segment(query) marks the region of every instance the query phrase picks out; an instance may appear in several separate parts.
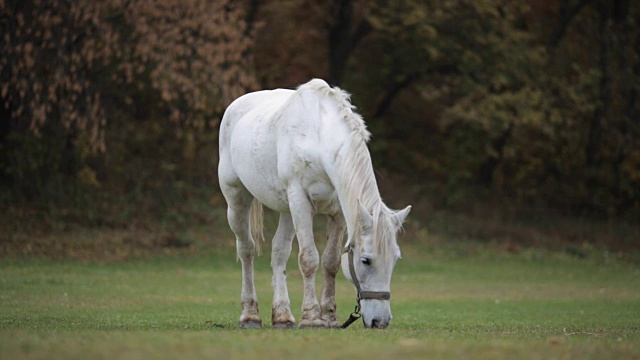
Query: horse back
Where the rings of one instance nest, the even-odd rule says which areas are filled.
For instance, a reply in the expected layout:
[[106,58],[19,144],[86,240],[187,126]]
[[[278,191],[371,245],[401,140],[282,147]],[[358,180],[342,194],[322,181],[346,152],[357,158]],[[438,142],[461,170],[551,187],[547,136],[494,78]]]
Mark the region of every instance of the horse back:
[[280,89],[274,90],[267,90],[248,93],[234,100],[226,109],[220,127],[220,149],[222,152],[224,148],[228,147],[230,138],[237,123],[251,112],[258,112],[263,114],[270,111],[273,112],[278,108],[293,94],[294,90]]

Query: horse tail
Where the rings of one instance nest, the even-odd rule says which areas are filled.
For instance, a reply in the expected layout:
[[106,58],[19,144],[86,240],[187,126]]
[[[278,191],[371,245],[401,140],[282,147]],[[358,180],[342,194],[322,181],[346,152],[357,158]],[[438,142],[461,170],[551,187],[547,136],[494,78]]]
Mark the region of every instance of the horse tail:
[[256,253],[261,256],[261,242],[264,242],[263,223],[263,206],[258,200],[254,198],[251,208],[250,224],[251,230],[251,234],[254,240],[255,244]]

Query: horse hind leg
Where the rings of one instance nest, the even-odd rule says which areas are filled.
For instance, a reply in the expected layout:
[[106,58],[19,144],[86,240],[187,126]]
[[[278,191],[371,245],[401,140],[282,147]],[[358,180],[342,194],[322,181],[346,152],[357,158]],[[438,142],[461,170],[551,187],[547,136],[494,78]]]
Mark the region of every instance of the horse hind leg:
[[291,305],[286,282],[286,266],[292,250],[292,243],[295,232],[292,220],[291,215],[287,213],[281,213],[278,227],[272,243],[271,266],[273,271],[272,284],[274,294],[272,308],[272,324],[274,328],[284,329],[287,328],[295,328],[295,319],[290,310]]
[[341,213],[334,216],[328,216],[327,233],[327,243],[322,256],[323,280],[323,286],[320,303],[322,314],[322,318],[326,323],[328,327],[339,327],[340,323],[338,322],[336,313],[335,284],[336,276],[340,268],[341,256],[340,251],[346,227],[345,221]]
[[255,250],[256,246],[250,230],[250,214],[253,197],[243,186],[238,184],[232,185],[221,183],[221,187],[228,204],[228,210],[227,212],[229,224],[236,237],[236,243],[237,253],[242,265],[242,286],[241,297],[242,311],[239,322],[240,328],[261,328],[262,323],[259,314],[257,294],[255,289],[253,261],[255,256]]

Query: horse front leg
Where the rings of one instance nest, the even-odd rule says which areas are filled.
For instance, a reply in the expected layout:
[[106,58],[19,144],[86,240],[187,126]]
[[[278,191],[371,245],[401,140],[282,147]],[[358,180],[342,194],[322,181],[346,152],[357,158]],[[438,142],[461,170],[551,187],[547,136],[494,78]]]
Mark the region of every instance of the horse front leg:
[[340,268],[341,256],[340,251],[346,228],[346,224],[342,214],[335,214],[337,215],[328,217],[327,234],[327,244],[322,256],[323,278],[323,286],[320,303],[321,307],[322,317],[328,327],[339,327],[340,323],[338,322],[336,313],[335,284],[336,276]]
[[304,191],[301,187],[292,187],[288,190],[289,204],[291,213],[299,245],[299,254],[298,259],[299,267],[303,277],[303,285],[304,289],[303,293],[302,316],[299,326],[301,328],[323,327],[327,326],[321,318],[321,313],[315,290],[315,280],[317,271],[319,264],[319,254],[315,245],[313,233],[313,209]]
[[286,281],[286,265],[291,253],[293,238],[295,234],[295,229],[293,225],[293,221],[290,214],[281,213],[277,230],[272,243],[271,267],[273,272],[272,279],[272,285],[274,293],[272,308],[272,325],[276,328],[295,328],[295,319],[290,310],[290,301]]

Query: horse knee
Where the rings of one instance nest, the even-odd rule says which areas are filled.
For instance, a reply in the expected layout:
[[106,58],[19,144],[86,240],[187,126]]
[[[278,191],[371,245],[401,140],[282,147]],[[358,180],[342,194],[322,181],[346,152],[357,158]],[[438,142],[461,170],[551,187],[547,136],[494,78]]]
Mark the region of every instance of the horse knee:
[[322,264],[324,272],[327,275],[335,278],[339,270],[340,266],[340,254],[332,249],[327,248],[323,254],[322,259]]
[[238,256],[241,260],[250,260],[254,258],[255,252],[255,245],[254,241],[250,239],[246,239],[242,240],[237,238],[236,243],[236,248]]
[[339,269],[340,263],[338,262],[325,263],[323,260],[323,265],[324,273],[328,276],[334,278],[337,276]]
[[317,249],[313,248],[301,249],[299,256],[299,264],[301,271],[305,277],[309,277],[315,275],[319,264],[319,255]]

